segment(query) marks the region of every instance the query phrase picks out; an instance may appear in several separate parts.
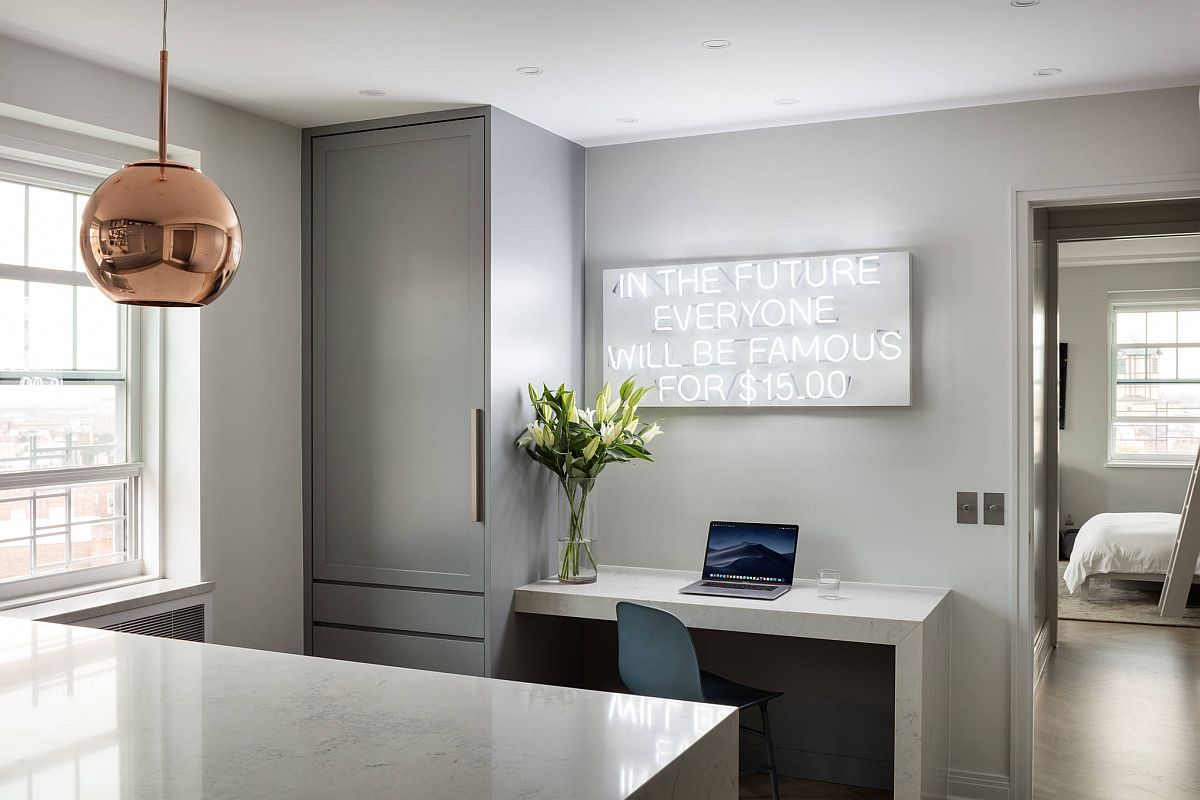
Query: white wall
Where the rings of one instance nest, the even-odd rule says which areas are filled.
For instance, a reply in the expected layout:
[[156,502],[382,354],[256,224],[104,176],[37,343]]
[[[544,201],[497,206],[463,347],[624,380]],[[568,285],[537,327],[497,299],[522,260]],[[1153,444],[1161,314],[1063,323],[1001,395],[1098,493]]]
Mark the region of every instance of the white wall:
[[588,151],[585,350],[589,388],[599,388],[602,269],[678,259],[731,258],[789,253],[905,249],[913,252],[914,406],[904,409],[663,411],[665,434],[654,443],[657,462],[609,470],[601,486],[602,562],[697,570],[710,518],[800,522],[799,574],[840,566],[846,579],[952,587],[955,593],[951,769],[1005,775],[1009,769],[1009,626],[1014,528],[955,525],[955,490],[1012,492],[1014,441],[1012,306],[1013,189],[1064,186],[1116,178],[1200,172],[1200,128],[1194,88],[1007,105],[732,133],[595,148]]
[[[296,129],[174,90],[170,104],[172,142],[202,152],[202,168],[227,192],[239,212],[245,233],[244,252],[238,277],[216,304],[204,310],[168,310],[166,329],[198,335],[198,401],[195,405],[199,446],[200,575],[216,582],[214,632],[217,642],[278,650],[302,651],[300,375],[300,132]],[[0,36],[0,102],[143,137],[155,137],[157,93],[155,83]],[[194,558],[177,563],[171,555],[171,514],[188,506],[167,496],[166,563],[184,571]],[[154,43],[147,43],[147,71],[155,70]],[[168,415],[189,399],[177,396],[173,407],[168,386]],[[173,445],[167,441],[169,470]]]
[[1190,470],[1186,468],[1150,468],[1106,467],[1109,405],[1108,298],[1109,291],[1200,288],[1200,262],[1077,267],[1059,270],[1059,319],[1061,340],[1069,344],[1066,428],[1060,432],[1060,507],[1063,515],[1072,514],[1076,528],[1097,513],[1125,511],[1181,511]]

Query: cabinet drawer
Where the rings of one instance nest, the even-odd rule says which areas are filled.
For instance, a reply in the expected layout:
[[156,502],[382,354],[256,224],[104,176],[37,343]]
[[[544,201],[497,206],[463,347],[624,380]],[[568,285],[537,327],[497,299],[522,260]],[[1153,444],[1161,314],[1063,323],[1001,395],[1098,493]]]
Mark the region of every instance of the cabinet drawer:
[[484,600],[483,596],[414,590],[318,583],[314,583],[312,601],[313,621],[420,633],[430,633],[479,638],[483,638],[485,629]]
[[328,627],[318,625],[313,627],[313,654],[320,657],[478,676],[484,675],[484,646],[482,642],[476,642],[401,634]]

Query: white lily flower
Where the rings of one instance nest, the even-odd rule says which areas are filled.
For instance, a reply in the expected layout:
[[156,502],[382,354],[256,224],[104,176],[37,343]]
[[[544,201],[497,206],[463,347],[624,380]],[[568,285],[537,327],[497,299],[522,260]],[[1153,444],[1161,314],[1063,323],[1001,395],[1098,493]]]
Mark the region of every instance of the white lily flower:
[[619,425],[606,423],[602,426],[601,433],[605,446],[612,446],[616,441],[624,429]]
[[535,443],[539,446],[550,448],[554,440],[554,434],[550,429],[542,425],[538,425],[534,423],[530,423],[527,428]]
[[601,438],[598,436],[594,436],[585,448],[583,452],[584,458],[590,460],[596,453],[601,443]]
[[591,409],[584,409],[577,412],[579,420],[584,422],[594,427],[595,423],[595,411]]
[[641,434],[641,436],[643,443],[647,444],[663,432],[657,423],[654,423]]
[[609,402],[611,395],[610,385],[606,382],[597,397],[596,408],[597,420],[602,423],[607,421],[611,415],[607,410],[609,406]]

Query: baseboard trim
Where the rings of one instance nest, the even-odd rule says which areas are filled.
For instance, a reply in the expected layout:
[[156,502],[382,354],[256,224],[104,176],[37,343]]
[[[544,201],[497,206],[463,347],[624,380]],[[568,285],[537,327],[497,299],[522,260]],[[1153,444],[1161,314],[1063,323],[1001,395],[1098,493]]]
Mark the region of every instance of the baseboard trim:
[[951,769],[948,775],[948,795],[951,800],[1008,800],[1010,793],[1010,783],[1008,775],[963,771]]

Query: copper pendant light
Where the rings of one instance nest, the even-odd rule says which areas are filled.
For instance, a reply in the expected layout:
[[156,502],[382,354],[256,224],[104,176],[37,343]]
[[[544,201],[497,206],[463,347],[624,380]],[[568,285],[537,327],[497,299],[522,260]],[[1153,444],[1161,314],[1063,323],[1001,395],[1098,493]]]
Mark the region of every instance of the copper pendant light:
[[167,1],[163,4],[163,48],[160,53],[158,159],[133,162],[103,181],[83,209],[80,242],[83,262],[94,285],[115,303],[140,306],[189,307],[208,305],[223,292],[236,274],[242,251],[242,229],[234,207],[215,182],[193,167],[167,160],[168,54],[166,48]]

